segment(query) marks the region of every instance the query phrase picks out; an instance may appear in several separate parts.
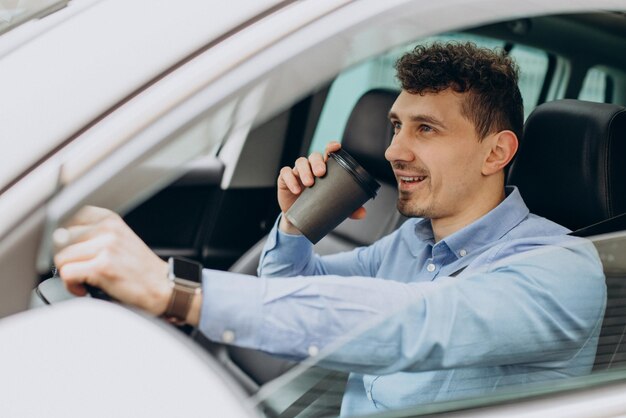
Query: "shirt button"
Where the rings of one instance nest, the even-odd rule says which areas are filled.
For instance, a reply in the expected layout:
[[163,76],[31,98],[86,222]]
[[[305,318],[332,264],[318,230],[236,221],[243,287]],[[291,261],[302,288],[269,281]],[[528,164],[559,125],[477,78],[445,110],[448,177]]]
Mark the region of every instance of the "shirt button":
[[435,270],[436,266],[433,264],[431,263],[427,265],[427,271],[429,272],[433,272]]
[[235,334],[233,331],[229,330],[225,330],[222,335],[222,341],[225,343],[229,344],[235,341]]
[[459,254],[462,258],[463,257],[467,255],[467,251],[465,249],[461,249],[459,252]]
[[313,345],[312,345],[308,348],[308,352],[309,356],[313,357],[319,354],[319,349],[317,346]]

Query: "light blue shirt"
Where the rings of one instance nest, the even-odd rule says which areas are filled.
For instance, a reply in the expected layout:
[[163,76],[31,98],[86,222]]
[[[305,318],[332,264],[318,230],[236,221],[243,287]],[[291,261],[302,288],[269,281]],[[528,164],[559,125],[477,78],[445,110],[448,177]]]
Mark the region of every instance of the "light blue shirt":
[[[546,219],[530,214],[517,189],[508,187],[506,199],[488,214],[435,244],[429,219],[409,219],[395,232],[369,246],[330,256],[316,256],[307,238],[281,233],[275,226],[266,243],[259,267],[260,278],[205,269],[200,330],[210,338],[219,341],[228,334],[235,344],[302,360],[317,349],[334,348],[320,357],[320,366],[351,372],[342,404],[342,416],[357,415],[485,394],[499,388],[589,373],[592,368],[606,301],[605,281],[599,257],[590,241],[565,235],[568,230]],[[350,334],[349,343],[336,344]],[[457,277],[449,277],[464,268]]]

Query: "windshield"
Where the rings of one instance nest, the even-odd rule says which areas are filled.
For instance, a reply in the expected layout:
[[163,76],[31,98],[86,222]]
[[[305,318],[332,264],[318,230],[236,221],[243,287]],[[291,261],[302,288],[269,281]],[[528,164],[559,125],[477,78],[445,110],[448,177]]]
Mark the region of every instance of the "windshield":
[[42,17],[63,7],[67,4],[67,0],[0,0],[0,35],[12,29],[29,20]]

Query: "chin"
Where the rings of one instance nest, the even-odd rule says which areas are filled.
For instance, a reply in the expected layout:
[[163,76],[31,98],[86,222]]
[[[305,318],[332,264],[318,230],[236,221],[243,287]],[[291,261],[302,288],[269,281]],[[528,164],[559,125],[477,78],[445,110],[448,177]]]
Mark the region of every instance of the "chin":
[[398,211],[404,216],[410,218],[432,218],[432,211],[428,208],[424,208],[413,205],[408,201],[398,200],[397,207]]

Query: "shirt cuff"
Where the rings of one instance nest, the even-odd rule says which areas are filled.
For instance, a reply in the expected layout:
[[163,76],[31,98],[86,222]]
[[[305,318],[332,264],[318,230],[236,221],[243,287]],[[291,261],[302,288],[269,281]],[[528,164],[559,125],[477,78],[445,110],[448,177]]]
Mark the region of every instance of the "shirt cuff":
[[203,296],[199,326],[201,332],[213,341],[247,347],[255,347],[260,345],[258,331],[261,327],[262,319],[262,295],[265,285],[265,281],[254,277],[214,270],[203,269]]
[[[295,235],[282,232],[278,227],[282,214],[277,219],[272,229],[268,235],[268,238],[263,250],[259,261],[258,276],[274,276],[276,272],[281,272],[285,265],[292,266],[298,271],[309,259],[302,255],[311,254],[313,245],[304,235]],[[293,261],[297,260],[303,265],[299,265]]]

